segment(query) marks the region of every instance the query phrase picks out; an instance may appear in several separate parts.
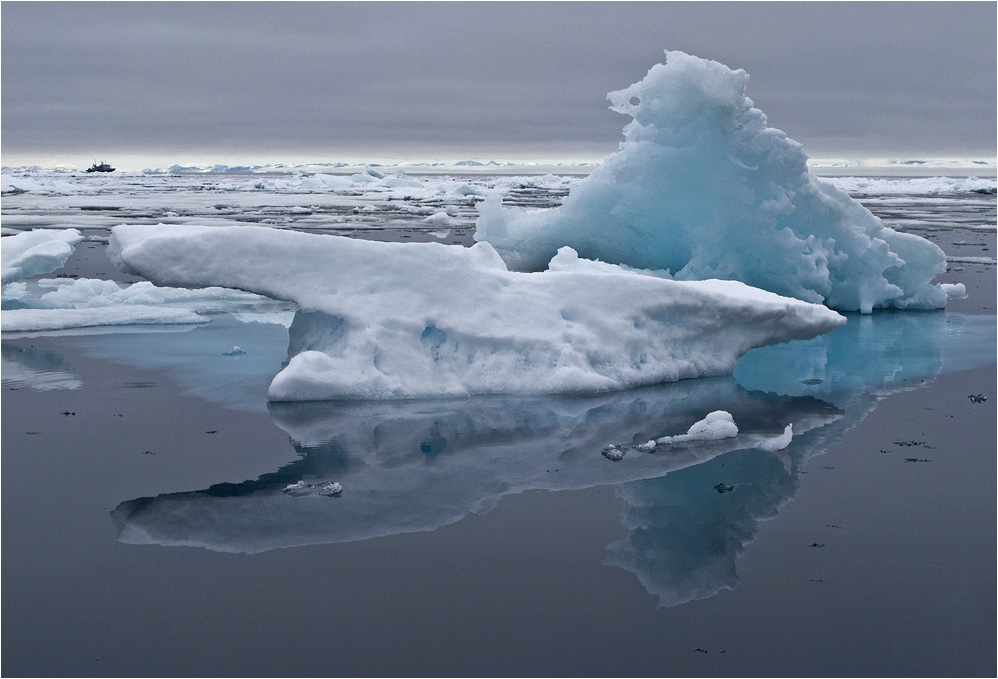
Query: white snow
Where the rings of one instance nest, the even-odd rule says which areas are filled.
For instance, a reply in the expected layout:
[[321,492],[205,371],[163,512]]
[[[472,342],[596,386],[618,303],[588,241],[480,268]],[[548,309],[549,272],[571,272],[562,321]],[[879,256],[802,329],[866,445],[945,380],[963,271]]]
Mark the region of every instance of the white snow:
[[719,410],[710,413],[703,419],[693,424],[685,434],[661,437],[654,442],[658,445],[668,445],[692,442],[708,441],[732,438],[738,435],[738,429],[730,412]]
[[6,303],[13,300],[24,301],[33,309],[75,309],[138,305],[154,306],[158,305],[177,306],[193,311],[203,311],[215,309],[221,305],[230,306],[260,302],[264,298],[246,292],[215,287],[193,290],[182,288],[158,287],[146,281],[123,285],[110,280],[96,279],[40,279],[36,283],[40,290],[52,290],[37,297],[29,297],[26,288],[21,286],[9,286],[4,289],[3,299]]
[[581,257],[669,272],[676,280],[730,279],[832,308],[870,313],[874,308],[939,309],[960,286],[944,289],[931,280],[946,270],[942,249],[918,236],[893,231],[843,191],[809,173],[803,148],[780,131],[767,126],[766,116],[746,97],[747,73],[679,52],[667,52],[667,63],[654,66],[642,81],[609,95],[613,110],[632,116],[619,151],[571,189],[562,206],[542,211],[502,207],[501,195],[493,193],[479,207],[476,239],[491,243],[513,270],[542,271],[561,246],[571,246]]
[[110,326],[180,324],[185,325],[207,323],[210,319],[188,310],[166,307],[139,305],[131,305],[120,307],[112,307],[52,309],[20,309],[4,310],[2,314],[2,332],[31,332],[61,330],[65,329]]
[[763,450],[774,452],[782,450],[788,447],[793,437],[793,423],[787,425],[783,433],[779,436],[765,439],[756,445]]
[[215,287],[196,290],[155,286],[145,281],[123,286],[113,281],[97,279],[38,279],[31,290],[24,281],[15,281],[4,286],[2,294],[4,309],[0,321],[3,332],[34,332],[106,326],[193,324],[207,323],[211,319],[196,312],[222,309],[259,308],[266,298],[246,292]]
[[2,260],[2,281],[3,285],[29,277],[54,271],[62,267],[74,251],[76,244],[84,239],[78,229],[64,229],[62,230],[34,230],[0,238],[0,260]]
[[559,252],[550,272],[511,273],[492,247],[483,242],[471,248],[433,243],[383,243],[265,228],[119,225],[113,229],[108,255],[121,270],[144,276],[156,284],[187,287],[226,286],[298,303],[301,309],[290,329],[289,364],[275,377],[268,392],[271,400],[317,400],[343,398],[398,398],[485,393],[545,393],[610,391],[641,385],[731,372],[738,357],[753,347],[818,335],[844,323],[844,318],[824,307],[778,296],[731,281],[678,282],[579,258],[568,248]]
[[830,178],[826,180],[841,190],[851,194],[902,195],[960,194],[973,192],[984,193],[994,193],[998,188],[998,182],[992,178],[935,176],[931,177],[903,178],[869,177],[856,176]]

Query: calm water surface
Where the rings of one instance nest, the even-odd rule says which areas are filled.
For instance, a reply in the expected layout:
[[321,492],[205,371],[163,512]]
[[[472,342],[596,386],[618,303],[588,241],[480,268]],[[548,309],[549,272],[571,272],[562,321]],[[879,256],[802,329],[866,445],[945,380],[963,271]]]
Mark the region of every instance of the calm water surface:
[[[947,247],[965,251],[950,278],[984,290],[946,313],[854,315],[846,326],[819,339],[750,352],[733,375],[594,397],[266,405],[266,386],[288,353],[285,327],[220,314],[209,325],[184,331],[3,338],[3,674],[7,676],[345,675],[368,676],[849,676],[994,675],[995,669],[995,371],[994,266],[980,262],[995,234],[960,224],[932,231]],[[685,429],[715,408],[731,411],[742,433],[738,439],[647,454],[632,449],[617,463],[599,454],[610,442],[628,446]],[[282,491],[296,481],[342,483],[341,497],[292,496]],[[797,436],[779,456],[753,448],[760,437],[776,435],[791,421]],[[931,223],[932,206],[924,202],[897,217]],[[67,268],[99,266],[85,247]]]

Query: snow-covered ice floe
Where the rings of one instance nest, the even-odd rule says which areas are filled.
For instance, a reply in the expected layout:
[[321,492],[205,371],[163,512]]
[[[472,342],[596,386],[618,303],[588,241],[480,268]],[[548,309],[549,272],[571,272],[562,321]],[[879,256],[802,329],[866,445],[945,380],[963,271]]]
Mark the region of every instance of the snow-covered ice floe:
[[51,309],[9,309],[3,311],[2,332],[20,333],[46,331],[58,331],[76,328],[165,325],[193,325],[207,323],[210,319],[185,309],[145,305],[129,305],[125,306]]
[[471,248],[433,243],[384,243],[263,228],[119,225],[113,229],[108,254],[117,267],[161,285],[190,287],[225,286],[298,303],[300,310],[290,328],[289,362],[270,385],[269,398],[277,402],[354,398],[400,398],[491,393],[555,393],[611,391],[648,384],[731,373],[738,358],[753,347],[813,337],[845,323],[845,318],[825,307],[783,297],[731,281],[678,282],[578,257],[569,247],[559,251],[546,272],[511,273],[491,246],[482,242]]
[[197,313],[222,307],[237,309],[243,306],[258,306],[265,298],[241,291],[212,288],[200,290],[159,287],[145,281],[123,286],[113,281],[96,279],[38,279],[31,289],[24,281],[15,281],[3,286],[2,330],[6,333],[31,333],[61,331],[83,328],[107,328],[127,326],[192,325],[210,323],[210,317]]
[[65,229],[61,230],[34,230],[0,238],[0,249],[2,249],[2,284],[4,285],[33,276],[52,272],[62,267],[73,253],[77,243],[84,239],[78,229]]
[[933,278],[947,271],[943,250],[925,239],[892,230],[846,193],[809,172],[803,147],[767,124],[766,117],[746,95],[747,73],[671,50],[665,63],[654,66],[642,81],[609,95],[613,110],[634,117],[624,128],[625,142],[604,163],[573,188],[560,207],[540,211],[503,207],[500,195],[492,194],[479,206],[476,239],[491,243],[513,270],[542,271],[560,247],[571,246],[582,257],[659,271],[678,280],[728,279],[841,310],[867,313],[880,308],[925,309],[942,308],[950,297],[963,295],[963,285],[933,284]]

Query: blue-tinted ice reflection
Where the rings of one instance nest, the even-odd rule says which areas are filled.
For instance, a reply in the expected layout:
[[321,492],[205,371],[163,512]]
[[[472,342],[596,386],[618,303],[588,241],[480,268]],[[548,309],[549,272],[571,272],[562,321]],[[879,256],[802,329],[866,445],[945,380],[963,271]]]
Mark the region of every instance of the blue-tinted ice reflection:
[[[120,505],[113,515],[125,542],[202,546],[220,551],[257,552],[280,547],[348,541],[405,532],[437,529],[470,513],[490,510],[502,496],[532,489],[565,490],[654,478],[747,446],[752,433],[776,433],[790,420],[803,432],[827,426],[841,417],[841,411],[813,397],[787,397],[747,392],[730,377],[694,380],[596,397],[482,398],[428,401],[273,404],[270,411],[275,423],[287,432],[302,459],[260,479],[193,492],[140,499]],[[599,453],[609,443],[634,444],[682,430],[719,406],[732,413],[746,436],[660,450],[652,455],[632,450],[620,462],[610,462]],[[337,480],[345,489],[339,501],[316,496],[294,497],[282,493],[286,486],[301,480],[311,484]],[[778,467],[792,464],[789,457],[775,460]]]
[[[987,365],[994,362],[995,318],[941,313],[909,313],[851,317],[849,325],[811,341],[755,350],[742,360],[733,377],[695,380],[634,391],[589,397],[491,398],[390,402],[351,402],[271,405],[272,421],[287,432],[301,459],[257,480],[123,502],[112,514],[122,542],[199,546],[218,551],[254,553],[280,547],[339,542],[436,528],[491,508],[503,496],[531,489],[563,490],[616,483],[628,537],[609,546],[608,562],[632,571],[665,607],[709,596],[736,583],[735,561],[764,518],[772,516],[796,491],[800,471],[810,457],[823,452],[863,419],[886,394],[913,388],[941,373]],[[737,438],[646,454],[631,449],[619,463],[602,458],[599,451],[609,443],[631,445],[680,431],[717,408],[731,412],[742,433]],[[343,485],[342,497],[293,497],[281,491],[296,482],[338,481]],[[776,455],[751,448],[753,434],[777,434],[792,421],[796,435],[788,450]]]
[[77,390],[83,385],[75,370],[61,354],[44,348],[3,343],[0,347],[2,354],[2,368],[0,372],[4,384],[14,388],[24,386],[41,391],[61,389]]
[[235,316],[227,314],[212,315],[212,322],[203,326],[183,328],[168,326],[146,331],[139,339],[131,333],[107,332],[98,336],[82,335],[74,338],[73,343],[88,355],[125,365],[166,372],[184,393],[236,410],[265,413],[267,387],[287,356],[288,331],[283,322],[290,322],[291,313],[268,314]]
[[786,395],[813,395],[839,404],[858,393],[887,394],[920,386],[921,380],[946,372],[956,372],[988,364],[995,361],[996,316],[968,315],[937,312],[885,312],[869,316],[849,314],[847,323],[831,332],[806,342],[798,341],[752,350],[740,359],[733,375],[745,389],[768,391]]
[[[737,583],[735,559],[753,538],[760,520],[774,516],[782,505],[792,498],[798,486],[798,464],[786,468],[775,455],[757,449],[734,452],[658,478],[622,484],[616,490],[624,504],[620,518],[630,533],[626,538],[608,546],[607,563],[633,572],[648,592],[657,596],[661,606],[667,607],[710,596]],[[798,460],[802,449],[814,451],[810,441],[794,445],[793,459]]]

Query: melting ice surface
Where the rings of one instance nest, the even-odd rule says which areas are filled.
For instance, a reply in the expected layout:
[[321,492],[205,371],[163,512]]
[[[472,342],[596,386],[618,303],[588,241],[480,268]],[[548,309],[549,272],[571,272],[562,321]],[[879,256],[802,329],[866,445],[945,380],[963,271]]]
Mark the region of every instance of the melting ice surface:
[[541,211],[502,207],[501,197],[493,193],[479,208],[476,239],[491,243],[513,270],[542,271],[559,247],[572,246],[581,257],[665,272],[677,280],[728,279],[841,310],[869,313],[874,309],[931,309],[944,307],[948,298],[964,294],[963,285],[932,284],[933,278],[947,270],[942,250],[924,238],[891,230],[849,195],[810,174],[802,147],[778,130],[768,127],[766,117],[746,96],[747,73],[679,52],[667,52],[667,63],[654,66],[642,81],[609,95],[613,110],[632,116],[619,150],[571,190],[561,207]]
[[192,287],[219,285],[295,302],[301,309],[290,329],[288,365],[275,377],[268,394],[273,401],[302,401],[344,398],[395,398],[492,393],[544,393],[599,392],[731,372],[737,359],[752,347],[816,336],[846,321],[828,308],[778,296],[731,281],[676,282],[578,258],[569,248],[558,252],[548,271],[530,274],[510,272],[488,243],[467,248],[436,243],[382,243],[256,227],[122,226],[114,227],[108,254],[120,269],[141,275],[159,284]]

